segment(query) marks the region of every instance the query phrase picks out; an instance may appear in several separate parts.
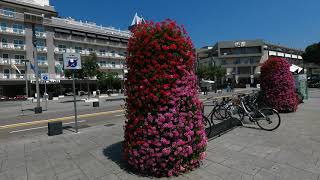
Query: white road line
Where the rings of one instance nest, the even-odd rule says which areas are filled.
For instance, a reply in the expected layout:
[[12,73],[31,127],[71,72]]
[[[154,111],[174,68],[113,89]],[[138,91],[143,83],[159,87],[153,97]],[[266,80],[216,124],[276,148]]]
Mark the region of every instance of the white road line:
[[[28,131],[40,129],[46,128],[49,126],[40,126],[42,127],[38,127],[25,129],[14,131],[9,132],[10,134],[15,133],[23,132]],[[63,123],[63,125],[73,124],[76,122],[70,122],[68,123]],[[82,121],[78,121],[78,123],[86,122],[86,120],[80,120]]]
[[126,114],[120,114],[118,115],[113,115],[116,117],[124,116]]

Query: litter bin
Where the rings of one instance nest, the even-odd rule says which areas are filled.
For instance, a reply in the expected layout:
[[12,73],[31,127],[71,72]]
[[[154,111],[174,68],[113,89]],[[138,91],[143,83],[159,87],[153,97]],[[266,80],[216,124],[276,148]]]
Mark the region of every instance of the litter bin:
[[53,94],[54,93],[50,92],[48,94],[48,100],[53,100]]
[[99,101],[95,102],[93,102],[93,107],[99,107]]
[[62,121],[59,121],[55,122],[49,122],[48,125],[48,135],[51,136],[59,135],[63,133]]

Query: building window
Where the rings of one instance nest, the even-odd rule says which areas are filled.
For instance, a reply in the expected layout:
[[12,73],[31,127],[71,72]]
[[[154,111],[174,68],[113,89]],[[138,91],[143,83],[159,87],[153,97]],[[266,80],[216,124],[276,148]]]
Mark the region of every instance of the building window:
[[21,34],[23,33],[23,25],[18,24],[14,24],[13,27],[13,32]]
[[111,62],[113,68],[114,66],[115,68],[115,62]]
[[12,8],[5,7],[4,10],[4,16],[10,17],[14,17],[15,12],[16,11]]
[[36,26],[35,29],[36,32],[45,32],[44,27],[42,26]]
[[89,53],[93,53],[95,51],[91,48],[88,48]]
[[44,55],[38,55],[37,58],[38,64],[41,65],[48,65],[47,62],[47,57]]
[[25,56],[23,55],[14,55],[15,63],[16,64],[23,64],[22,60],[26,59],[25,58]]
[[0,23],[0,28],[2,31],[6,31],[7,29],[7,23],[3,22]]
[[9,54],[2,54],[3,59],[8,59],[9,58]]
[[99,55],[104,56],[106,54],[106,50],[102,49],[100,50],[99,51]]
[[82,47],[78,46],[75,46],[75,52],[77,53],[81,53],[82,51]]
[[6,79],[10,79],[10,69],[4,69],[3,72],[5,80]]
[[66,45],[58,45],[59,52],[66,52]]
[[106,61],[101,61],[99,62],[100,66],[101,67],[107,67],[107,65]]
[[3,37],[1,41],[3,45],[7,45],[8,43],[8,39],[4,38]]

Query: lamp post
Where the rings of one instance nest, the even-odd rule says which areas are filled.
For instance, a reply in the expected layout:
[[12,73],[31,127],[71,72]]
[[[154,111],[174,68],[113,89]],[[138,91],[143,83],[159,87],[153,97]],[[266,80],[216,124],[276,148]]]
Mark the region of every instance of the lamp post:
[[25,76],[26,90],[26,98],[30,97],[29,96],[29,92],[28,94],[29,91],[28,86],[28,78],[27,67],[27,63],[30,61],[26,59],[22,60],[23,63],[24,61],[25,67]]
[[34,109],[35,114],[39,114],[42,113],[42,108],[40,105],[40,97],[39,78],[39,71],[37,57],[37,48],[36,50],[37,45],[37,41],[35,29],[35,25],[42,25],[43,23],[43,16],[34,14],[26,13],[24,13],[24,22],[27,24],[31,24],[32,28],[32,34],[33,52],[34,66],[35,71],[36,85],[37,101],[37,105]]

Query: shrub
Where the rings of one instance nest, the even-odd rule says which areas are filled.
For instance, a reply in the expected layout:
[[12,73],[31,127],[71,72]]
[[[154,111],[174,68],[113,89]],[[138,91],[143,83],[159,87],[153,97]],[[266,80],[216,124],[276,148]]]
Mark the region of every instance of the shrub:
[[142,173],[146,173],[157,177],[178,175],[184,172],[189,171],[199,166],[201,161],[205,156],[205,151],[207,140],[202,120],[201,105],[198,96],[198,90],[197,81],[194,70],[195,59],[192,42],[182,27],[175,25],[177,24],[169,19],[161,23],[148,22],[142,25],[138,25],[133,31],[128,46],[128,55],[127,60],[128,72],[126,85],[127,97],[126,107],[125,140],[123,144],[123,149],[124,157],[132,168]]
[[294,77],[290,71],[290,66],[291,66],[285,58],[277,58],[273,57],[275,58],[271,58],[264,63],[261,68],[261,77],[260,75],[261,83],[261,88],[265,96],[266,102],[271,106],[281,112],[292,112],[297,110],[298,100],[295,91]]

